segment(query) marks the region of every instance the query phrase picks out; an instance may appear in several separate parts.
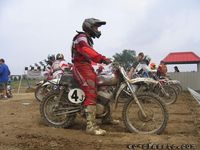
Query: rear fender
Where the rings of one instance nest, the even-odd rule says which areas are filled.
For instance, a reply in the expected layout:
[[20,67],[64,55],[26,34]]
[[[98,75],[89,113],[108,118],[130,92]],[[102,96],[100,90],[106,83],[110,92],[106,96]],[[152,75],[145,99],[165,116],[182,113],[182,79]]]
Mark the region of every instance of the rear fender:
[[38,82],[37,81],[36,86],[42,85],[44,82],[43,80]]
[[52,84],[59,84],[60,78],[56,79],[53,79],[46,82],[41,86],[46,86]]

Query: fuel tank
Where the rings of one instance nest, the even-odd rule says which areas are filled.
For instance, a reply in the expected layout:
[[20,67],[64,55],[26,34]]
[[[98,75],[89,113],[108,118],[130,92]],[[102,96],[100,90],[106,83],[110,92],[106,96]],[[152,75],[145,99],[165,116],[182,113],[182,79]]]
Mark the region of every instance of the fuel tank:
[[116,85],[119,79],[117,75],[115,74],[101,74],[97,76],[97,86],[109,86]]

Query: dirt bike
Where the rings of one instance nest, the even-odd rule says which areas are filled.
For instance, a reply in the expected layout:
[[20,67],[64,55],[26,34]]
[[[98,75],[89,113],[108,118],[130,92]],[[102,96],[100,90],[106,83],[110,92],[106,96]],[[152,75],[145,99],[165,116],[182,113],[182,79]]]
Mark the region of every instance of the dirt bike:
[[[159,97],[153,93],[136,93],[138,86],[146,84],[147,86],[150,84],[156,85],[158,82],[152,79],[140,78],[130,80],[127,75],[123,67],[118,63],[114,62],[110,65],[112,65],[112,73],[110,74],[98,75],[97,78],[98,95],[97,102],[97,109],[96,118],[104,118],[108,117],[112,106],[117,107],[119,102],[120,96],[127,93],[126,97],[128,100],[124,102],[122,114],[123,122],[125,126],[129,132],[135,132],[145,134],[161,134],[166,127],[168,120],[168,112],[165,105]],[[85,115],[83,103],[85,96],[84,92],[79,88],[79,86],[74,78],[73,78],[73,73],[69,72],[63,75],[59,80],[59,85],[60,92],[51,93],[43,99],[43,100],[40,104],[40,111],[41,117],[44,123],[49,126],[67,128],[73,125],[75,119],[78,112],[84,116]]]
[[[42,80],[37,83],[36,84],[36,88],[34,92],[35,97],[38,102],[41,102],[42,101],[44,96],[50,91],[51,91],[52,88],[50,84],[48,83],[51,82],[57,82],[53,80],[52,79],[51,70],[51,66],[47,64],[45,67],[46,69],[44,70],[43,77],[44,77],[43,80]],[[53,81],[50,81],[51,80]]]
[[[159,79],[158,79],[160,86],[161,88],[162,86],[162,89],[158,87],[155,89],[154,90],[155,94],[156,93],[164,100],[165,104],[169,105],[174,103],[176,102],[178,98],[178,94],[175,88],[165,80]],[[163,89],[164,91],[164,92],[162,91]]]
[[34,93],[35,95],[36,100],[39,102],[41,102],[45,96],[46,96],[53,91],[56,92],[54,91],[58,91],[59,93],[59,88],[55,85],[59,84],[56,82],[59,80],[55,79],[50,79],[52,80],[43,80],[37,83],[36,86],[37,86]]
[[165,77],[163,78],[161,78],[157,77],[154,73],[154,79],[158,81],[159,81],[160,84],[168,95],[164,94],[166,93],[161,92],[160,91],[158,88],[157,92],[158,90],[159,92],[158,92],[159,96],[164,97],[162,98],[166,101],[165,102],[167,105],[172,104],[176,102],[178,98],[178,96],[181,92],[182,91],[182,87],[179,81],[175,80],[172,80]]
[[182,90],[182,86],[180,81],[176,80],[174,80],[166,78],[166,82],[175,89],[178,95],[180,94]]
[[57,79],[53,79],[51,75],[50,76],[49,72],[46,72],[44,75],[44,79],[40,81],[36,84],[36,88],[34,93],[35,95],[36,100],[39,102],[41,102],[46,95],[52,91],[56,92],[54,91],[58,90],[57,91],[59,90],[56,85],[58,80]]
[[[47,70],[44,74],[44,80],[40,81],[36,84],[36,88],[34,93],[35,95],[36,100],[39,102],[41,102],[46,95],[49,95],[47,94],[53,91],[55,92],[56,91],[58,92],[59,90],[56,85],[58,81],[57,79],[53,78],[52,73],[51,75],[50,71]],[[63,72],[62,72],[58,74],[57,77],[58,79],[60,75],[61,77],[63,73]],[[69,63],[70,67],[68,69],[67,67],[65,71],[67,71],[71,69],[71,65]]]
[[154,93],[160,96],[164,102],[165,104],[169,105],[175,103],[178,97],[178,92],[175,88],[174,83],[176,82],[168,80],[167,81],[164,77],[163,79],[158,78],[155,72],[151,72],[151,71],[146,64],[139,64],[137,67],[137,68],[139,71],[135,74],[133,78],[142,77],[151,78],[159,82],[158,83],[154,88],[150,88],[149,90]]

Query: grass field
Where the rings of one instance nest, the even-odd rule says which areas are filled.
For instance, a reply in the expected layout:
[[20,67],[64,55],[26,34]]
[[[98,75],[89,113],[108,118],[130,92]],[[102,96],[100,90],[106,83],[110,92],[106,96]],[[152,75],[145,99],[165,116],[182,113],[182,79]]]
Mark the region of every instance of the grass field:
[[[23,79],[21,82],[21,86],[20,84],[20,81],[11,81],[11,86],[13,90],[13,94],[14,93],[18,92],[18,88],[20,88],[19,90],[20,93],[25,91],[26,89],[31,88],[31,89],[35,88],[36,83],[40,81],[38,80],[29,80]],[[20,87],[18,86],[20,85],[20,86]]]

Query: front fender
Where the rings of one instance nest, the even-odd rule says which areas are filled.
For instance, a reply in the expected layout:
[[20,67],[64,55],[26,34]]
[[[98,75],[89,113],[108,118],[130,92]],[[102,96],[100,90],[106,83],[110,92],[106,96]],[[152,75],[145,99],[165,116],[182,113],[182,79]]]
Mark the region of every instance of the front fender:
[[[132,85],[145,84],[150,85],[151,84],[155,85],[159,84],[159,81],[153,80],[155,79],[147,78],[139,78],[141,77],[129,80],[129,83]],[[125,82],[123,84],[122,82],[116,94],[115,99],[117,99],[119,95],[122,91],[127,85]]]
[[132,84],[144,83],[147,84],[158,84],[159,81],[157,81],[151,78],[144,78],[138,77],[140,78],[131,79],[129,82]]
[[177,80],[169,80],[166,82],[173,84],[177,84],[181,85],[181,82]]

